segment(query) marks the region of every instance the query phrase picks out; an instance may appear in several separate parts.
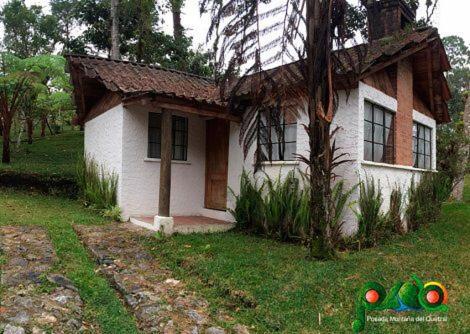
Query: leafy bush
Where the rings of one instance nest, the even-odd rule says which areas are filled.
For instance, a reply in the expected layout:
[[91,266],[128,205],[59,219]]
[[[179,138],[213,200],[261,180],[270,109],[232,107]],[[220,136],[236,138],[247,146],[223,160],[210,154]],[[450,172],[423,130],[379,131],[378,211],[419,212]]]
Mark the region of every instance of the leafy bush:
[[117,214],[118,209],[117,204],[117,196],[118,176],[114,173],[109,174],[92,159],[84,157],[79,160],[77,167],[77,182],[80,188],[82,197],[86,205],[101,211],[105,215],[111,218],[116,218],[120,216],[120,212]]
[[345,209],[349,203],[349,199],[351,195],[356,189],[357,185],[346,191],[343,180],[336,182],[332,189],[332,192],[330,208],[330,212],[333,218],[329,227],[328,226],[328,231],[329,241],[334,249],[339,247],[340,244],[343,240],[342,233],[342,229],[344,225],[343,215]]
[[264,225],[264,214],[263,216],[264,206],[262,195],[263,185],[259,186],[254,178],[252,179],[249,174],[244,169],[240,178],[240,192],[237,196],[231,188],[230,191],[235,199],[235,208],[229,211],[236,220],[238,228],[248,230],[257,233],[266,233],[266,229]]
[[383,201],[380,185],[376,185],[375,180],[372,178],[366,177],[365,181],[360,181],[359,186],[360,191],[358,205],[359,210],[355,212],[358,220],[358,232],[357,230],[356,238],[359,244],[359,249],[362,246],[368,247],[376,245],[376,244],[382,233],[385,221],[385,216],[381,212],[381,208]]
[[396,233],[400,234],[404,234],[405,232],[402,220],[403,195],[402,190],[400,186],[396,186],[392,191],[390,197],[390,203],[389,210],[387,214],[387,225],[390,226],[391,230]]
[[418,229],[422,225],[429,223],[435,222],[439,216],[442,204],[448,197],[452,186],[452,181],[445,175],[441,173],[426,173],[421,176],[420,182],[416,185],[414,178],[408,191],[408,205],[406,211],[408,229],[413,231]]
[[[309,234],[307,229],[310,225],[310,189],[304,179],[299,179],[292,170],[283,178],[279,174],[275,179],[266,174],[261,185],[244,171],[240,180],[240,195],[235,195],[235,209],[230,211],[237,222],[239,228],[259,234],[264,234],[283,241],[306,241]],[[343,225],[342,216],[351,194],[355,188],[348,191],[344,191],[344,184],[341,180],[332,189],[332,200],[331,211],[334,216],[333,223],[328,229],[329,240],[334,246],[338,245],[341,239],[341,229]]]
[[292,237],[298,237],[299,235],[295,229],[295,220],[301,191],[299,181],[295,176],[294,171],[290,171],[283,180],[280,175],[275,179],[270,178],[266,173],[265,185],[266,193],[264,197],[264,216],[269,233],[276,235],[283,241],[286,241]]

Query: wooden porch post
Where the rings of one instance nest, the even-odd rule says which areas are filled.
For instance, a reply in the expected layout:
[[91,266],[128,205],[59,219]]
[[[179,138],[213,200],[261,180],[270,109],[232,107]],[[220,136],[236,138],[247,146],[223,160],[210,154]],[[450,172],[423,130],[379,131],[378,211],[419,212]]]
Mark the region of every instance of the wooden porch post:
[[160,174],[159,200],[158,215],[161,217],[170,217],[170,202],[171,180],[171,171],[172,149],[172,114],[170,110],[166,109],[162,109],[161,128],[161,151]]

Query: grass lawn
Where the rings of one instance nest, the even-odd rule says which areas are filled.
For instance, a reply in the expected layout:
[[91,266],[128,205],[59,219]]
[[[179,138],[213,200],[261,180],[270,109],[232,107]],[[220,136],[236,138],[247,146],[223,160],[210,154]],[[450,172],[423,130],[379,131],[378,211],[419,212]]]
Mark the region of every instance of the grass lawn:
[[[194,289],[208,299],[214,312],[223,309],[234,317],[233,321],[251,326],[255,332],[311,333],[351,333],[351,323],[354,319],[354,301],[358,290],[368,280],[378,281],[388,289],[397,281],[408,279],[411,274],[416,274],[424,281],[436,280],[442,282],[449,290],[449,303],[448,322],[434,323],[367,323],[365,333],[466,333],[470,331],[468,313],[470,302],[470,274],[468,266],[470,233],[470,179],[467,177],[466,203],[445,203],[439,222],[408,235],[390,240],[388,244],[361,252],[343,253],[338,261],[312,262],[305,259],[306,251],[300,246],[275,242],[234,232],[225,234],[178,236],[162,241],[149,240],[148,244],[157,258],[163,261]],[[389,314],[384,312],[373,312],[378,316]],[[411,312],[404,315],[417,315]]]
[[31,145],[24,142],[20,145],[19,149],[16,149],[15,143],[11,143],[11,163],[7,165],[0,162],[0,170],[11,170],[21,172],[36,173],[46,175],[58,175],[66,177],[74,177],[76,165],[75,163],[78,157],[83,154],[83,132],[68,130],[60,134],[54,135],[48,135],[44,138],[36,137]]
[[[78,202],[58,197],[39,195],[10,190],[0,189],[0,225],[38,225],[46,228],[54,246],[59,259],[58,270],[63,272],[66,276],[72,280],[77,287],[85,305],[85,315],[88,320],[98,324],[103,333],[136,333],[137,331],[134,320],[127,312],[119,300],[114,290],[110,287],[105,279],[96,273],[94,264],[89,258],[85,249],[81,244],[72,228],[72,224],[106,224],[105,220],[90,210],[84,209]],[[77,137],[76,134],[64,134],[64,136]]]

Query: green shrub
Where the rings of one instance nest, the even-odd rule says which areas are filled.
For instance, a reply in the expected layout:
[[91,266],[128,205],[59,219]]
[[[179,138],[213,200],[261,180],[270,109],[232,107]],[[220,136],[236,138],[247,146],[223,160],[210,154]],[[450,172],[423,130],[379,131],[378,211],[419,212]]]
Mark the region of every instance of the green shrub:
[[[257,181],[244,171],[240,180],[240,194],[235,196],[235,209],[230,211],[237,222],[238,227],[253,233],[262,234],[284,241],[302,241],[306,242],[309,235],[308,227],[310,226],[310,189],[304,177],[299,180],[294,171],[290,171],[285,177],[278,175],[275,179],[266,174],[260,186]],[[345,192],[344,184],[341,180],[332,189],[332,200],[331,211],[333,215],[333,223],[329,226],[328,233],[332,244],[338,245],[341,238],[341,229],[343,225],[342,216],[350,196],[354,189]]]
[[414,178],[408,191],[408,205],[406,211],[408,229],[413,231],[425,224],[435,222],[439,216],[442,204],[448,197],[451,189],[451,182],[447,176],[441,173],[433,173],[429,172],[422,175],[419,183],[416,185]]
[[114,173],[109,174],[92,159],[84,157],[79,160],[77,167],[77,182],[80,188],[81,194],[86,206],[90,206],[95,209],[99,210],[104,214],[116,218],[117,206],[117,198],[118,176]]
[[328,227],[328,239],[331,244],[333,249],[338,248],[343,241],[342,230],[344,223],[343,216],[345,208],[349,205],[349,199],[351,195],[356,189],[357,185],[346,191],[343,180],[339,181],[333,186],[332,191],[330,208],[330,212],[332,216],[330,224]]
[[232,189],[229,189],[235,199],[235,208],[229,211],[233,216],[237,223],[237,227],[241,229],[252,231],[256,233],[266,233],[266,229],[264,225],[264,205],[262,197],[263,185],[259,186],[254,178],[250,178],[250,174],[243,170],[240,180],[240,188],[239,195],[236,195]]
[[277,178],[273,179],[266,174],[265,183],[264,183],[266,192],[264,199],[264,215],[268,232],[279,237],[282,241],[286,241],[294,237],[298,237],[299,233],[295,229],[295,222],[301,191],[299,181],[296,177],[294,171],[290,171],[283,180],[279,174]]
[[403,195],[402,190],[400,186],[396,186],[392,191],[390,197],[390,204],[386,219],[387,219],[387,225],[393,233],[404,234],[405,232],[402,219]]
[[359,184],[360,193],[359,194],[358,206],[359,210],[355,212],[358,220],[358,230],[356,236],[357,241],[359,244],[359,249],[361,246],[368,247],[375,246],[381,236],[385,220],[383,213],[381,212],[381,208],[383,201],[380,185],[376,185],[374,178],[370,177],[366,177],[365,181],[361,181]]

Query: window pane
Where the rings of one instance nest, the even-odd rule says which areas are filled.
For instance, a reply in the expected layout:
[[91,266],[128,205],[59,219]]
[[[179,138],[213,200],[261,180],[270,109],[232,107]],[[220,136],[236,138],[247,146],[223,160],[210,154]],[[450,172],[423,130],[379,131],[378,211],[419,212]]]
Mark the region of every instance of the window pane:
[[426,128],[425,131],[425,138],[427,141],[431,141],[431,130],[430,128]]
[[424,141],[421,139],[419,139],[418,144],[418,153],[423,154],[424,154]]
[[425,142],[425,153],[426,155],[430,155],[431,153],[431,147],[430,142]]
[[270,159],[268,159],[268,155],[267,146],[265,145],[260,145],[261,152],[260,153],[261,161],[266,161]]
[[372,161],[372,143],[368,142],[364,142],[364,160],[368,161]]
[[379,125],[375,125],[374,128],[374,142],[377,143],[383,144],[384,142],[384,137],[383,139],[384,133],[384,127],[383,127]]
[[424,155],[418,155],[418,168],[425,168],[424,161]]
[[383,162],[383,160],[384,146],[379,144],[374,144],[374,161],[377,162]]
[[417,147],[417,139],[415,138],[413,138],[413,152],[417,152],[418,148]]
[[385,126],[389,128],[392,126],[393,115],[392,114],[387,112],[386,114],[385,112]]
[[296,143],[295,142],[293,143],[287,143],[285,144],[284,159],[287,160],[295,160],[296,147]]
[[374,106],[374,123],[377,124],[383,125],[384,121],[383,119],[384,115],[384,111],[380,108],[376,106]]
[[428,156],[426,156],[425,159],[425,167],[426,169],[430,169],[431,167],[431,158]]
[[424,126],[420,125],[418,127],[419,137],[420,139],[424,139],[425,137],[425,135]]
[[372,135],[372,123],[365,121],[364,124],[364,139],[370,141],[372,141],[373,140]]
[[295,142],[296,140],[296,134],[297,124],[291,124],[289,125],[285,125],[285,130],[284,137],[285,142]]
[[272,160],[275,161],[279,161],[280,159],[280,153],[279,155],[280,151],[279,146],[278,144],[273,144],[272,155]]
[[415,152],[413,154],[413,166],[416,167],[417,167],[417,159],[416,161],[417,157],[417,156]]
[[148,157],[151,158],[160,158],[161,156],[160,148],[160,144],[158,143],[149,143],[148,150]]
[[413,125],[413,137],[417,137],[418,135],[417,125],[415,122]]
[[373,105],[368,102],[365,102],[364,119],[372,122],[372,113],[373,111],[372,106]]

